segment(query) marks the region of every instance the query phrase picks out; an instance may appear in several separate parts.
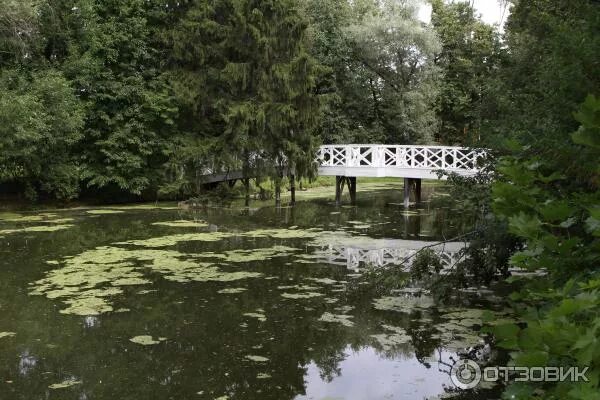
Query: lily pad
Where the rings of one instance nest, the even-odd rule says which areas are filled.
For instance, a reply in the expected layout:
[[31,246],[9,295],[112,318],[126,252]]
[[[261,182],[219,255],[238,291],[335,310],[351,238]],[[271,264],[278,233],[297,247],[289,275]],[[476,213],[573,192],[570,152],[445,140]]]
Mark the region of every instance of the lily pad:
[[5,338],[13,337],[17,335],[16,334],[15,332],[0,332],[0,339]]
[[246,355],[245,358],[255,362],[265,362],[269,361],[269,358],[263,357],[264,356],[252,355]]
[[247,290],[246,288],[226,288],[218,291],[217,293],[224,294],[234,294],[241,293]]
[[205,227],[209,225],[204,221],[179,220],[175,220],[177,221],[172,221],[156,222],[151,225],[164,226],[172,227],[189,228],[196,228]]
[[120,210],[106,209],[97,209],[95,210],[89,210],[85,211],[89,214],[94,215],[100,215],[117,214],[122,213],[124,212]]
[[321,293],[313,292],[295,293],[291,293],[285,292],[280,295],[283,297],[289,299],[304,299],[322,296],[325,296]]
[[132,338],[129,339],[131,342],[145,346],[158,344],[162,341],[166,340],[166,338],[159,338],[155,341],[152,336],[146,335],[142,335],[140,336],[136,336]]
[[352,316],[343,314],[334,314],[327,312],[325,312],[319,319],[319,321],[334,323],[338,323],[345,326],[350,327],[354,326],[354,322],[349,319],[353,317]]
[[73,379],[68,379],[60,383],[57,383],[49,385],[48,388],[53,390],[60,389],[68,388],[77,385],[81,384],[83,382]]

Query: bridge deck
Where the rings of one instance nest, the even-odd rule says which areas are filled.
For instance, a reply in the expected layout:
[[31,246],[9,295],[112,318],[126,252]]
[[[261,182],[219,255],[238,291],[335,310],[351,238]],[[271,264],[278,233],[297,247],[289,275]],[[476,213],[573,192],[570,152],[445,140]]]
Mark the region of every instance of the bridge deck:
[[318,154],[319,166],[319,175],[328,176],[367,177],[396,177],[422,179],[439,179],[435,171],[442,170],[448,172],[453,172],[463,176],[470,176],[477,173],[480,160],[485,157],[485,151],[478,149],[473,149],[458,147],[436,146],[374,145],[351,144],[349,145],[329,145],[321,146]]

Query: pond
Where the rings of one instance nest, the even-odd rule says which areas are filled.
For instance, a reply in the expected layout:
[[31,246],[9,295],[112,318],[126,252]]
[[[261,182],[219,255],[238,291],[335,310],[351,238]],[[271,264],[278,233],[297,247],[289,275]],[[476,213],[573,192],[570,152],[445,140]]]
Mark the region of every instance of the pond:
[[[305,199],[292,208],[260,204],[249,210],[233,207],[185,211],[162,205],[63,210],[37,213],[0,214],[0,399],[99,399],[356,399],[497,398],[497,390],[488,387],[476,392],[459,392],[450,381],[449,370],[461,351],[484,344],[485,335],[479,332],[487,300],[477,294],[467,305],[439,304],[415,287],[377,298],[352,294],[366,269],[394,265],[430,242],[455,236],[471,228],[471,218],[453,208],[443,186],[424,185],[425,202],[405,211],[398,184],[363,185],[356,207],[333,205],[333,187],[300,194]],[[437,249],[449,261],[461,244]],[[496,300],[494,312],[502,317],[505,312]]]

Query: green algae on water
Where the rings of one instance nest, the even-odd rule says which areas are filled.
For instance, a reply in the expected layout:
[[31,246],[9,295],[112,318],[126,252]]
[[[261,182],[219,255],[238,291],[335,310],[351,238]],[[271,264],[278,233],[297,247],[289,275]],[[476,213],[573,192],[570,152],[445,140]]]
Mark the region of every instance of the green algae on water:
[[316,297],[325,296],[321,293],[314,292],[296,293],[291,293],[285,292],[280,295],[283,297],[289,299],[304,299]]
[[146,335],[140,335],[129,339],[131,342],[145,346],[158,344],[162,341],[166,340],[166,338],[159,338],[155,341],[152,336]]
[[386,351],[392,350],[396,346],[410,343],[411,337],[404,333],[396,333],[392,334],[379,334],[371,335],[372,338]]
[[262,313],[244,313],[243,315],[248,317],[255,318],[262,322],[264,322],[267,320],[266,316]]
[[263,357],[264,356],[252,355],[246,355],[245,358],[255,362],[265,362],[269,361],[269,358]]
[[49,389],[54,389],[52,390],[68,388],[77,385],[82,384],[82,382],[75,379],[68,379],[60,383],[56,383],[48,386]]
[[236,294],[241,293],[247,290],[246,288],[226,288],[218,291],[217,293],[224,294]]
[[166,247],[173,246],[181,242],[195,241],[212,242],[217,241],[234,236],[234,234],[226,232],[200,232],[196,233],[178,234],[139,240],[134,240],[115,243],[118,245],[132,245],[144,247],[155,248]]
[[177,220],[175,221],[170,221],[158,222],[152,223],[152,225],[161,226],[175,227],[186,228],[196,228],[205,227],[209,225],[204,221],[181,220]]
[[432,298],[428,296],[421,296],[419,297],[408,295],[407,296],[389,297],[384,297],[374,300],[373,304],[375,309],[382,310],[396,311],[400,312],[409,313],[416,310],[430,308],[434,306],[434,302]]
[[247,250],[234,250],[226,251],[224,254],[223,260],[227,262],[240,263],[267,260],[276,257],[288,256],[291,252],[300,250],[299,249],[283,246],[275,246],[268,248],[262,248]]
[[325,311],[319,319],[319,321],[334,323],[338,323],[344,326],[350,327],[354,326],[354,322],[350,320],[353,316],[342,314],[333,314]]
[[46,277],[33,283],[30,295],[43,295],[51,299],[59,299],[69,307],[60,311],[64,314],[87,315],[96,315],[113,310],[111,298],[123,293],[124,287],[148,284],[153,283],[144,275],[147,271],[160,273],[166,280],[183,283],[217,281],[226,282],[249,278],[261,277],[262,273],[241,271],[227,272],[210,263],[199,262],[190,255],[171,250],[141,249],[131,249],[109,246],[102,246],[84,252],[72,258],[66,258],[62,261],[63,267],[47,272]]
[[60,224],[58,225],[53,225],[49,226],[45,225],[41,226],[35,226],[23,228],[11,229],[0,230],[0,235],[7,234],[18,233],[41,232],[54,232],[71,228],[74,225],[66,224]]
[[93,210],[87,210],[86,213],[93,215],[99,215],[118,214],[122,213],[124,212],[120,210],[108,209],[97,209]]

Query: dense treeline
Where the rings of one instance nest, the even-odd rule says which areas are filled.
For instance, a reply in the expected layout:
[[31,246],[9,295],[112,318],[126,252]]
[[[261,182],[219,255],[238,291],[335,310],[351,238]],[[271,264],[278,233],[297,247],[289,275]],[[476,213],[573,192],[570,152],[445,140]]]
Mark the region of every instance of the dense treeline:
[[237,0],[199,1],[2,0],[0,16],[0,130],[0,184],[3,192],[23,195],[30,200],[40,196],[67,200],[83,195],[115,199],[124,194],[149,198],[197,194],[205,170],[246,170],[248,174],[281,180],[284,173],[310,178],[314,172],[313,154],[319,143],[377,142],[394,143],[470,143],[479,138],[484,76],[492,72],[501,45],[495,29],[480,22],[468,4],[434,2],[433,24],[418,20],[420,1],[345,1]]

